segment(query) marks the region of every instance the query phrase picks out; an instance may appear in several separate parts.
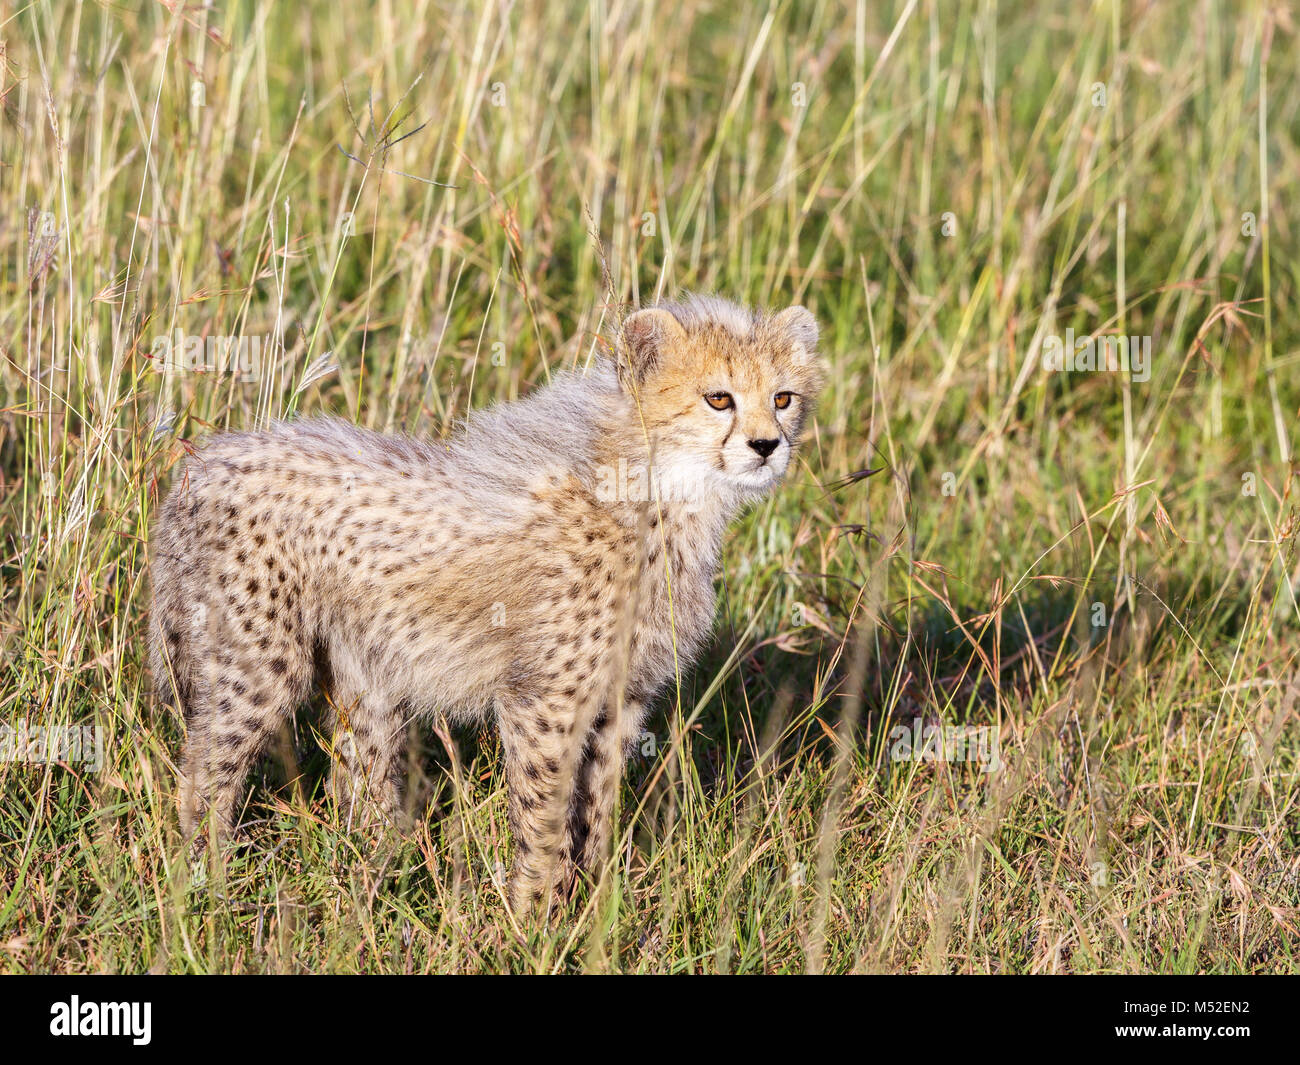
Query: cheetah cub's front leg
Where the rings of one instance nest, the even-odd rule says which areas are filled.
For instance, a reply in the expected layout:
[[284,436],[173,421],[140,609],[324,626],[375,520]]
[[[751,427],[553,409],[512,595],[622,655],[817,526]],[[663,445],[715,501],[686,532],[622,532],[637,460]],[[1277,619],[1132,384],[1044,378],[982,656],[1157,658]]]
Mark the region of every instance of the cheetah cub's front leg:
[[564,857],[565,834],[585,740],[603,701],[600,689],[561,681],[567,685],[542,691],[511,693],[497,698],[498,726],[505,758],[508,796],[508,819],[514,842],[514,855],[508,886],[510,908],[521,914],[550,904],[557,899],[565,866]]
[[400,706],[380,692],[355,695],[345,690],[345,695],[332,701],[330,718],[333,728],[332,757],[329,790],[344,823],[351,827],[374,830],[388,823],[405,824],[402,807],[402,781],[407,733],[407,724]]
[[614,813],[627,759],[641,731],[646,711],[644,703],[628,695],[621,705],[604,705],[597,713],[588,734],[577,770],[575,784],[570,801],[562,868],[559,883],[562,890],[569,890],[584,875],[596,884],[610,856],[609,849],[615,825]]

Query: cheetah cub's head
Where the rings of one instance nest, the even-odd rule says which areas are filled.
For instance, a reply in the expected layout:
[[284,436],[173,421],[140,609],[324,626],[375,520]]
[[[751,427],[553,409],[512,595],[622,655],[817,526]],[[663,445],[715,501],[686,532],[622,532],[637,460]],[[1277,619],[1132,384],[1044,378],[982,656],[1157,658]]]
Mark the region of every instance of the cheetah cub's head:
[[818,326],[811,312],[798,305],[772,314],[755,312],[717,298],[689,297],[682,302],[639,310],[627,318],[622,329],[620,367],[624,388],[632,394],[634,417],[640,417],[653,449],[653,464],[660,487],[688,496],[696,492],[709,496],[729,493],[749,501],[771,491],[786,471],[824,379],[824,364],[817,354]]

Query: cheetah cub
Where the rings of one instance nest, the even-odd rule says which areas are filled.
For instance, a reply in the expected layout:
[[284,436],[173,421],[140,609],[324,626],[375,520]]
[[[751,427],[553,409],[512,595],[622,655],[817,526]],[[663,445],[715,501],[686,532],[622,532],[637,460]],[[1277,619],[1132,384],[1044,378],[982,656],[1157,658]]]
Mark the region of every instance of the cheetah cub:
[[692,297],[635,312],[623,324],[614,360],[599,358],[588,371],[563,374],[525,399],[473,414],[460,432],[439,443],[382,435],[333,419],[303,419],[260,432],[220,434],[190,459],[162,508],[151,542],[153,673],[163,698],[180,709],[187,727],[180,786],[182,827],[193,834],[205,812],[218,833],[233,830],[251,763],[318,681],[326,692],[334,738],[330,791],[348,816],[396,812],[409,722],[440,712],[456,723],[495,719],[503,748],[514,853],[508,892],[512,907],[529,907],[600,868],[610,841],[612,814],[624,764],[653,698],[691,664],[710,635],[715,613],[714,578],[725,528],[741,508],[772,491],[787,470],[823,379],[815,318],[802,306],[761,314],[715,298]]

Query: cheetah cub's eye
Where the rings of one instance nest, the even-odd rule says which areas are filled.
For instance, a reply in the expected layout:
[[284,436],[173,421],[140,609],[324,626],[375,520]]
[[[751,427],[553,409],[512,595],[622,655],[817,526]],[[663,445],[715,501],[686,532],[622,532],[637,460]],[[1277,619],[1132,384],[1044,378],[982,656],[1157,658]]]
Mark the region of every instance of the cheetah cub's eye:
[[775,394],[774,399],[774,405],[777,409],[782,410],[787,409],[790,405],[795,394],[787,390]]
[[734,405],[734,401],[731,395],[722,391],[706,394],[704,397],[706,401],[713,409],[721,411],[731,409]]

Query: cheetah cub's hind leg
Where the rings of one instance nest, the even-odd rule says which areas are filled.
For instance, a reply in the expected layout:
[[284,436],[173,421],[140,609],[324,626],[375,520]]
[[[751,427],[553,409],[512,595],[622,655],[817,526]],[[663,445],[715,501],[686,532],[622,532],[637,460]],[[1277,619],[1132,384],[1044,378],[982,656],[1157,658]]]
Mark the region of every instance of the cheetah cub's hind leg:
[[275,647],[269,660],[242,626],[220,623],[230,611],[208,611],[209,625],[195,627],[191,652],[193,662],[205,664],[190,675],[188,729],[183,756],[180,808],[182,831],[193,836],[205,813],[210,815],[211,830],[221,837],[233,834],[249,771],[270,740],[307,694],[314,667],[306,650],[287,640]]

